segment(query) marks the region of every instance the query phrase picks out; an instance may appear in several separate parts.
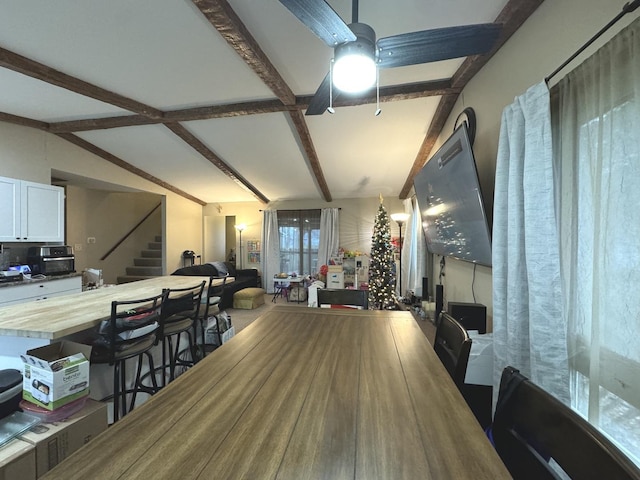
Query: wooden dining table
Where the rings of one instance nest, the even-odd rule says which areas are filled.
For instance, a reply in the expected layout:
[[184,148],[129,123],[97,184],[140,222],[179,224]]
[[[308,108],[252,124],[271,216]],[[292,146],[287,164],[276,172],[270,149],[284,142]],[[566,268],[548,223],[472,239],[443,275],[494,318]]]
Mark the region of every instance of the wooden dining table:
[[47,480],[98,479],[412,479],[502,479],[510,476],[410,312],[275,306],[149,400],[42,477]]

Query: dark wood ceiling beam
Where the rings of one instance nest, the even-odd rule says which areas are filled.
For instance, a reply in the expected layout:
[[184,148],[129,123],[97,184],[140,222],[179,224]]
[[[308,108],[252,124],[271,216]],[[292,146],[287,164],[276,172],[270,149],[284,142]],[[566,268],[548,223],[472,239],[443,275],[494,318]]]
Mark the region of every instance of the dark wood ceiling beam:
[[49,129],[49,123],[43,122],[25,117],[23,117],[3,112],[0,112],[0,121],[2,121],[13,124],[23,126],[34,128],[45,131]]
[[75,135],[68,133],[60,133],[56,135],[95,155],[100,157],[107,161],[124,169],[131,173],[151,182],[200,205],[205,206],[207,203],[181,190],[146,172],[132,165],[87,141]]
[[192,0],[195,5],[235,51],[240,55],[247,64],[251,68],[285,105],[295,105],[295,95],[284,80],[227,1],[223,0]]
[[[381,103],[406,100],[434,96],[439,96],[452,94],[461,92],[461,88],[452,88],[450,79],[439,80],[381,87],[379,94]],[[334,100],[333,105],[335,107],[353,106],[376,103],[376,96],[375,91],[368,94],[350,97],[342,93],[338,100]],[[298,97],[298,104],[301,108],[306,109],[313,96],[307,96],[303,97]]]
[[77,132],[117,128],[135,126],[159,124],[164,120],[156,119],[152,119],[143,115],[127,115],[123,116],[119,116],[57,122],[48,124],[50,133],[60,133]]
[[304,118],[304,114],[299,110],[289,111],[290,117],[298,133],[310,167],[315,178],[318,187],[325,201],[330,202],[333,200],[327,184],[319,161],[311,137],[308,127]]
[[[164,123],[182,122],[281,112],[300,110],[306,110],[312,96],[298,96],[295,105],[285,105],[277,99],[242,102],[228,104],[198,107],[166,111],[162,119],[155,120],[139,115],[108,117],[92,119],[50,123],[48,129],[53,133],[75,132]],[[445,79],[432,81],[388,86],[380,88],[380,102],[385,102],[406,100],[431,96],[438,96],[459,93],[461,89],[451,87],[451,79]],[[349,98],[345,96],[335,103],[336,107],[350,106],[375,103],[375,94],[359,98]]]
[[[461,91],[473,77],[506,42],[541,4],[545,0],[509,0],[494,22],[503,24],[502,32],[493,49],[488,54],[468,57],[458,69],[452,78],[452,86]],[[407,198],[413,186],[413,180],[430,157],[432,149],[453,109],[459,94],[453,95],[443,96],[438,106],[434,117],[408,176],[399,195],[400,200]]]
[[178,123],[168,123],[164,125],[201,155],[208,160],[228,177],[240,186],[254,195],[257,199],[266,204],[269,204],[269,199],[264,195],[246,179],[232,168],[212,151],[202,142],[184,127]]
[[162,112],[154,108],[110,91],[104,89],[59,71],[40,63],[0,47],[0,66],[22,74],[91,98],[120,107],[126,110],[147,116],[151,118],[162,118]]

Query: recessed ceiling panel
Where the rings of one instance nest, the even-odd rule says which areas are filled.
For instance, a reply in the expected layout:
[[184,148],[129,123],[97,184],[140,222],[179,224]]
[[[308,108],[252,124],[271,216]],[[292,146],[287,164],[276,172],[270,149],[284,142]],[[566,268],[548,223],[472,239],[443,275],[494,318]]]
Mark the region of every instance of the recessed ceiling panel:
[[251,201],[256,200],[255,196],[238,185],[164,126],[154,125],[77,133],[80,137],[154,176],[206,202]]
[[367,105],[354,107],[336,108],[335,115],[328,115],[309,117],[309,128],[321,161],[329,187],[335,198],[353,198],[378,196],[379,194],[397,196],[404,184],[424,138],[428,127],[439,101],[438,97],[426,98],[381,104],[382,114],[374,117],[375,105]]
[[0,95],[0,111],[32,119],[48,122],[52,122],[131,114],[131,112],[119,108],[44,82],[32,78],[12,71],[0,68],[0,92],[11,92],[11,95]]
[[160,109],[275,97],[272,93],[224,40],[190,1],[182,0],[91,0],[79,2],[68,0],[31,0],[27,1],[2,1],[0,20],[0,46],[96,85]]
[[288,114],[276,113],[192,122],[186,123],[187,128],[223,158],[271,200],[280,200],[302,198],[321,198],[297,139],[294,135],[295,130],[289,123]]

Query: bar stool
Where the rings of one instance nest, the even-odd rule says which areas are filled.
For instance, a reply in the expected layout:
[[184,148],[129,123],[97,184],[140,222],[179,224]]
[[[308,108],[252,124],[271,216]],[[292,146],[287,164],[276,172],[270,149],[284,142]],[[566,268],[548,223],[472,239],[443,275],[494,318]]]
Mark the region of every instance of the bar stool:
[[[150,352],[156,341],[156,333],[158,329],[164,303],[168,294],[164,292],[158,295],[143,299],[124,301],[113,301],[111,305],[111,314],[109,319],[102,322],[98,330],[98,337],[92,342],[91,364],[108,364],[113,366],[113,393],[105,397],[101,401],[113,399],[113,417],[114,423],[134,408],[137,392],[149,393],[147,389],[143,387],[141,374],[144,354],[147,357],[150,371],[154,371],[153,357]],[[126,368],[126,360],[137,358],[137,369],[132,388],[127,388]],[[127,394],[131,394],[129,408],[127,408]],[[157,391],[157,385],[153,377],[153,387]]]
[[[222,299],[226,283],[228,277],[211,276],[209,280],[207,291],[207,295],[202,295],[201,305],[204,305],[204,310],[198,318],[199,322],[195,323],[194,321],[194,338],[197,338],[197,327],[199,323],[201,334],[201,343],[197,348],[197,355],[193,358],[196,362],[205,357],[206,355],[206,330],[211,309],[215,308],[220,312],[219,306]],[[214,281],[220,280],[219,284],[214,285]]]
[[[207,282],[203,281],[195,286],[176,289],[164,289],[163,291],[167,296],[163,306],[156,343],[162,345],[162,365],[156,367],[152,376],[154,380],[156,372],[161,372],[161,384],[156,388],[162,388],[167,384],[167,374],[170,383],[176,376],[176,365],[190,367],[195,363],[196,353],[195,337],[190,332],[198,318],[204,286]],[[187,349],[180,351],[180,340],[183,333],[187,335],[188,339]]]

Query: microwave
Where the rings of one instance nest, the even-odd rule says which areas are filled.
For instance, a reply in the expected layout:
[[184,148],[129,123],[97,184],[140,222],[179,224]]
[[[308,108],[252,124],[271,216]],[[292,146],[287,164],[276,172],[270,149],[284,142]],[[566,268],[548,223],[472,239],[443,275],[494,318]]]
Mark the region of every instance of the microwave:
[[68,246],[45,246],[43,247],[29,247],[27,254],[27,263],[29,266],[32,274],[55,275],[61,275],[75,272],[75,258],[73,252],[72,247]]

